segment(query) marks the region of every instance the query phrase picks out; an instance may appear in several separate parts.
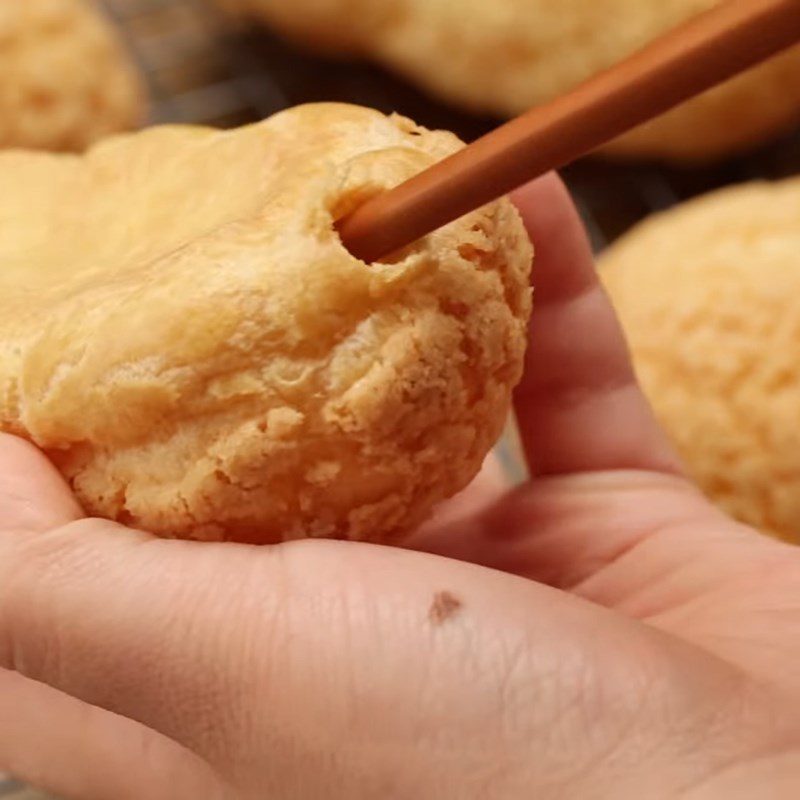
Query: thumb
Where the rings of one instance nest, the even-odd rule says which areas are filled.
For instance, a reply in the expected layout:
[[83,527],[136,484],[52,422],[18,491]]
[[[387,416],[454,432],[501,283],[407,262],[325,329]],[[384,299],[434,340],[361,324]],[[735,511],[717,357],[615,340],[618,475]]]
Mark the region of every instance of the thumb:
[[45,455],[29,442],[7,434],[0,433],[0,531],[22,530],[32,532],[43,532],[83,517],[84,513],[65,481]]

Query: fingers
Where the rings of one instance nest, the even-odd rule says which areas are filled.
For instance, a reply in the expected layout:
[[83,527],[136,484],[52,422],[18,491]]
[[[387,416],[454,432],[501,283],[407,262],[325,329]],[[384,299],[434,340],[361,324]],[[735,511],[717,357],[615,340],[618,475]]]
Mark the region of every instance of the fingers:
[[42,453],[30,443],[16,437],[0,433],[0,530],[10,530],[45,531],[70,522],[83,516],[83,512],[66,484],[57,471]]
[[222,797],[222,789],[207,764],[173,742],[127,719],[79,701],[43,684],[29,680],[16,673],[0,669],[0,768],[20,779],[65,799],[86,800],[191,800]]
[[421,531],[413,540],[414,548],[484,565],[563,589],[572,589],[607,567],[632,549],[654,531],[682,525],[687,521],[717,524],[720,516],[694,488],[681,478],[653,472],[613,471],[604,473],[581,473],[570,476],[542,477],[509,493],[493,505],[470,519]]
[[[214,756],[225,741],[225,726],[209,716],[226,678],[223,668],[229,653],[224,640],[225,626],[218,620],[228,614],[237,619],[233,605],[242,581],[218,568],[217,559],[227,546],[165,541],[100,520],[81,520],[53,531],[32,534],[0,532],[0,669],[12,670],[88,704],[125,717],[157,731],[195,753]],[[213,595],[218,582],[226,583],[234,595],[222,598],[219,606],[201,601]],[[250,549],[229,545],[240,554]],[[242,676],[231,674],[228,678],[233,684]],[[238,560],[246,575],[246,562]]]
[[636,382],[624,338],[610,304],[598,280],[587,236],[565,186],[552,174],[516,192],[513,198],[522,215],[537,253],[533,270],[534,304],[524,376],[516,394],[515,402],[521,437],[532,472],[539,474],[562,474],[577,471],[620,469],[642,469],[679,472],[678,463]]
[[[380,794],[389,784],[404,796],[425,796],[425,786],[455,786],[452,796],[472,794],[474,775],[513,775],[507,765],[534,764],[545,756],[554,725],[571,724],[584,729],[587,691],[591,708],[622,691],[605,689],[606,676],[622,675],[635,656],[667,645],[650,629],[543,586],[461,563],[398,550],[355,544],[308,542],[272,548],[157,541],[83,521],[58,534],[0,537],[0,663],[87,702],[143,723],[198,753],[245,796],[306,797],[363,797],[365,780]],[[624,734],[617,729],[580,740],[589,749],[577,755],[592,761],[597,744]],[[596,713],[625,730],[639,712],[632,706],[629,713]],[[516,796],[535,776],[527,773],[522,783],[498,785],[497,795]],[[694,675],[691,665],[675,673]]]
[[[490,793],[499,797],[542,796],[565,775],[564,741],[569,742],[566,765],[601,763],[608,753],[608,743],[634,738],[642,753],[664,753],[666,738],[648,722],[667,713],[659,698],[668,697],[670,715],[711,713],[739,673],[697,648],[685,646],[641,624],[543,586],[465,564],[392,549],[355,544],[306,542],[271,549],[129,539],[122,531],[83,531],[80,538],[52,543],[52,553],[28,548],[0,558],[19,578],[10,586],[0,575],[0,641],[11,645],[0,657],[86,701],[140,721],[201,754],[244,797],[383,797],[387,786],[399,797],[470,797]],[[590,774],[572,794],[585,797],[594,785]],[[38,546],[52,534],[29,537]],[[647,763],[642,770],[651,775],[658,765]]]
[[790,555],[789,546],[766,537],[726,516],[684,479],[655,471],[613,471],[601,473],[579,473],[569,476],[543,477],[512,492],[494,505],[471,518],[421,531],[410,543],[413,548],[479,564],[570,591],[594,602],[636,618],[652,617],[673,606],[685,606],[690,600],[742,580],[742,574],[758,576],[771,572]]

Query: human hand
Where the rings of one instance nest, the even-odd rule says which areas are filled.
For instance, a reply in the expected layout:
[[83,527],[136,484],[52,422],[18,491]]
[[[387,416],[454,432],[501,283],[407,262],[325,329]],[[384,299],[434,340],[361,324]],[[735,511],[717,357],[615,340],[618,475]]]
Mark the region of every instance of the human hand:
[[516,195],[536,245],[535,306],[526,374],[516,397],[521,436],[535,479],[505,496],[478,481],[401,549],[346,542],[304,541],[266,547],[159,540],[109,522],[86,519],[54,469],[35,448],[9,436],[0,438],[0,715],[0,767],[61,795],[82,800],[262,798],[674,798],[797,797],[800,792],[800,669],[800,556],[794,548],[759,536],[715,510],[684,480],[636,385],[614,316],[598,284],[583,232],[563,187],[551,175]]

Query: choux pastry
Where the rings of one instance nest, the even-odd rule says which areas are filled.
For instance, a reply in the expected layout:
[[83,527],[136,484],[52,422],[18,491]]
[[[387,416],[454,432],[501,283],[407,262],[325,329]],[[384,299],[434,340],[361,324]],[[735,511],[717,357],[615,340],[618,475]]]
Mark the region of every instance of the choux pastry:
[[320,104],[286,110],[261,123],[226,132],[196,127],[166,126],[106,139],[81,156],[15,151],[0,152],[0,176],[16,189],[0,196],[0,430],[24,436],[46,450],[88,511],[162,535],[200,539],[269,542],[308,536],[383,539],[397,536],[420,522],[434,505],[470,482],[504,426],[513,387],[520,378],[530,306],[531,247],[517,211],[505,198],[465,216],[382,263],[366,264],[348,254],[333,223],[370,195],[398,183],[460,147],[455,135],[421,129],[405,119],[354,106]]
[[774,183],[756,183],[720,191],[647,220],[611,248],[601,261],[601,274],[628,336],[638,374],[657,416],[670,434],[689,471],[708,495],[739,519],[783,537],[800,542],[800,258],[800,178]]
[[[511,117],[567,91],[594,74],[623,59],[672,28],[721,1],[717,0],[436,0],[218,0],[259,18],[283,33],[319,49],[372,58],[449,101],[476,111]],[[680,161],[697,161],[729,154],[760,142],[800,121],[800,46],[624,136],[605,149],[620,156],[651,157]]]
[[144,93],[140,79],[111,26],[90,0],[1,0],[0,5],[0,148],[19,147],[58,150],[80,150],[103,135],[135,127],[144,117]]

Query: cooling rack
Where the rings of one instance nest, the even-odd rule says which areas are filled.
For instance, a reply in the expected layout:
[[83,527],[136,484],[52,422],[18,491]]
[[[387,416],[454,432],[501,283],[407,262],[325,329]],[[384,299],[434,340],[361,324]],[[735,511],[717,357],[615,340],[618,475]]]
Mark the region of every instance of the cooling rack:
[[[436,102],[380,68],[371,65],[323,59],[294,47],[264,31],[239,27],[208,0],[99,0],[101,6],[117,25],[147,80],[152,101],[151,123],[178,122],[230,127],[251,122],[298,103],[327,100],[357,103],[404,114],[429,127],[449,128],[468,142],[497,125],[499,120],[468,115]],[[573,165],[563,172],[590,233],[594,246],[598,251],[647,215],[718,187],[753,179],[774,179],[800,173],[800,130],[761,150],[713,166],[696,169],[675,169],[653,164],[618,164],[589,159]],[[512,428],[498,447],[500,458],[513,481],[522,476]],[[46,797],[0,777],[1,800],[42,800]]]

